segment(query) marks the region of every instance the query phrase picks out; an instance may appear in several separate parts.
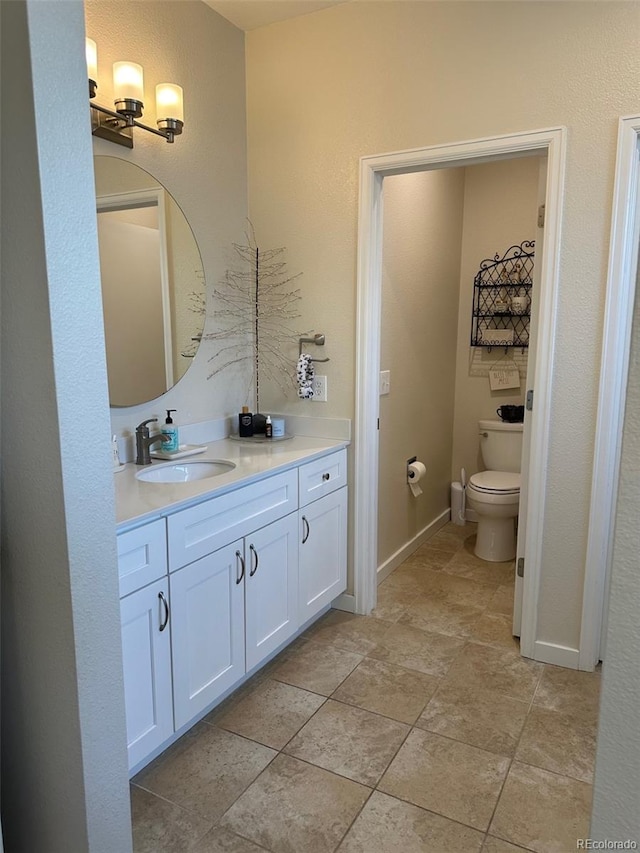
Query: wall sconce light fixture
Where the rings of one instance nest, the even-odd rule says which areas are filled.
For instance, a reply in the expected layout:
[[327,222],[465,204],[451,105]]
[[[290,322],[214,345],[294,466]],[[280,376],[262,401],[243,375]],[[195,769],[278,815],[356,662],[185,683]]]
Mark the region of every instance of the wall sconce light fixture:
[[133,128],[136,127],[160,136],[170,143],[174,143],[174,138],[182,133],[184,121],[183,100],[183,91],[180,86],[170,83],[161,83],[156,86],[157,130],[138,121],[143,115],[143,67],[133,62],[115,62],[113,68],[114,111],[94,102],[97,92],[97,47],[95,41],[86,38],[86,54],[91,114],[92,134],[129,148],[133,148]]

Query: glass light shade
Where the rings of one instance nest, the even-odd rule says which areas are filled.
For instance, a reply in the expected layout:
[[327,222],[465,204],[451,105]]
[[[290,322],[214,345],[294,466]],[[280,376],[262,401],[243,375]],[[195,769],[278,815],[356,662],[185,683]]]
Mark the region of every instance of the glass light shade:
[[97,81],[97,46],[95,41],[87,37],[85,40],[87,69],[88,74],[88,78],[94,81]]
[[114,63],[113,68],[113,75],[114,97],[115,101],[128,99],[142,102],[144,98],[143,75],[143,69],[141,65],[135,63],[122,61]]
[[157,121],[164,121],[168,119],[177,120],[184,123],[183,90],[179,85],[168,83],[161,83],[156,86],[156,115]]

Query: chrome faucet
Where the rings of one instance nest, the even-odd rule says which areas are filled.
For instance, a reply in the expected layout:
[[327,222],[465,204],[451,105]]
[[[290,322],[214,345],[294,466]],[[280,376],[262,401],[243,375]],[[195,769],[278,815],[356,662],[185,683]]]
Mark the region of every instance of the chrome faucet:
[[136,445],[136,465],[147,465],[151,464],[150,447],[159,442],[166,442],[170,441],[169,435],[159,434],[150,437],[148,424],[157,422],[157,418],[146,420],[137,426],[135,431]]

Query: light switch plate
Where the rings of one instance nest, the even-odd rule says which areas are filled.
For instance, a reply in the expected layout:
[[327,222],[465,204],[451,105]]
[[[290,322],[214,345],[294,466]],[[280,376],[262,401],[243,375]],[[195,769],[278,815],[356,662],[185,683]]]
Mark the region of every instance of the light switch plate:
[[314,394],[311,399],[315,402],[327,402],[327,377],[323,375],[316,375],[313,380],[312,385]]
[[388,395],[390,392],[390,370],[385,370],[380,372],[379,379],[379,396]]

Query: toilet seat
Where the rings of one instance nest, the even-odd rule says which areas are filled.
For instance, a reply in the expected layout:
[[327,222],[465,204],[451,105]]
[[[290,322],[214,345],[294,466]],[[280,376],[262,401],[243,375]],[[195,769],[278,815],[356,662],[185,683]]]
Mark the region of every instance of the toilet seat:
[[490,495],[518,495],[520,491],[521,479],[520,473],[505,472],[497,471],[484,471],[472,475],[469,481],[469,485],[474,490],[478,492]]

